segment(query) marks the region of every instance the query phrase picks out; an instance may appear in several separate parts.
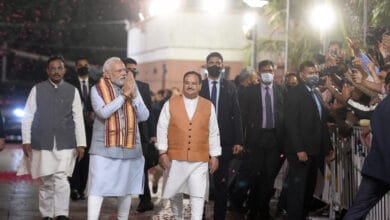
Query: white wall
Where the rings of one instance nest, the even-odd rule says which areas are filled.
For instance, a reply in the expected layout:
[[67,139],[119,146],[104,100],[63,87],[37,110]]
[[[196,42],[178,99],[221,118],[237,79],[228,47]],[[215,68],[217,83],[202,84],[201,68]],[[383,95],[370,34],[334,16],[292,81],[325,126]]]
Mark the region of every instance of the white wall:
[[[133,28],[129,31],[128,38],[128,48],[127,55],[136,59],[139,63],[143,63],[164,60],[204,60],[207,55],[213,51],[221,52],[225,61],[236,61],[243,62],[245,58],[243,49],[251,43],[245,37],[242,30],[243,18],[244,11],[238,11],[222,13],[214,15],[199,11],[191,12],[178,12],[171,14],[158,16],[144,23],[142,30],[139,28]],[[269,35],[269,28],[264,19],[259,18],[259,37]]]

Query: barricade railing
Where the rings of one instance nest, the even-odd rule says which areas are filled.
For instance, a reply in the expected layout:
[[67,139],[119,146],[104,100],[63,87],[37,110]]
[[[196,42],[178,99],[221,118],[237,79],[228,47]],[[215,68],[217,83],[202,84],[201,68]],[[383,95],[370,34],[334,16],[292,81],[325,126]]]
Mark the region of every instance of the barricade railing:
[[[329,219],[335,219],[335,212],[344,209],[348,209],[352,204],[358,190],[359,185],[362,179],[361,175],[361,171],[365,158],[368,153],[369,149],[362,140],[362,127],[354,127],[351,136],[346,138],[339,135],[339,129],[336,125],[335,127],[330,128],[332,141],[336,155],[336,160],[328,167],[331,174],[329,175],[325,175],[325,185],[327,185],[329,189],[327,195],[323,195],[329,203],[330,207]],[[369,220],[390,220],[390,193],[388,193],[370,212],[366,219]]]

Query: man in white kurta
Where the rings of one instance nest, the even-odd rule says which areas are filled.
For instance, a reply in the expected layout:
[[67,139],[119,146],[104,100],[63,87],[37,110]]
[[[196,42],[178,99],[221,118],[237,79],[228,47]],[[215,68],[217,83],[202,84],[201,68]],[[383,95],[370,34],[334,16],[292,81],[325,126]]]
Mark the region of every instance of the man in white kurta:
[[40,178],[41,180],[39,191],[39,209],[44,219],[68,219],[69,213],[69,196],[70,190],[69,183],[67,178],[72,175],[76,157],[82,158],[86,143],[81,100],[77,89],[71,85],[63,81],[63,77],[65,73],[64,61],[62,57],[51,57],[48,62],[47,72],[50,79],[34,86],[31,91],[27,100],[25,108],[25,115],[22,121],[22,130],[23,148],[25,156],[18,171],[18,175],[30,173],[33,179]]
[[[104,62],[103,69],[103,76],[99,81],[91,90],[91,101],[96,117],[94,121],[90,155],[89,173],[87,186],[88,202],[88,220],[98,220],[101,207],[104,197],[118,197],[117,216],[118,220],[128,219],[132,195],[138,195],[143,193],[144,179],[144,164],[145,160],[143,156],[138,126],[138,122],[148,120],[149,112],[143,101],[136,85],[132,74],[127,72],[124,64],[119,57],[111,57]],[[132,140],[126,143],[126,140]]]
[[[162,197],[171,199],[171,207],[176,220],[183,219],[183,201],[182,193],[190,194],[191,214],[191,219],[202,219],[204,202],[208,197],[208,172],[213,173],[218,167],[218,161],[217,156],[221,155],[220,139],[218,125],[214,107],[210,101],[198,96],[201,86],[201,75],[196,72],[192,71],[186,73],[183,78],[183,95],[172,99],[166,102],[163,107],[160,115],[157,127],[157,144],[160,154],[160,164],[165,170],[165,177]],[[199,148],[201,147],[191,144],[194,142],[207,147],[205,154]],[[183,108],[184,104],[185,116],[175,117],[181,113],[175,110]],[[199,126],[195,123],[205,123],[207,126]],[[199,134],[205,134],[209,134],[205,136],[199,136]],[[169,139],[177,139],[182,139],[178,141]],[[184,120],[187,125],[182,124]],[[205,107],[208,109],[200,109]],[[201,128],[204,128],[203,132]]]

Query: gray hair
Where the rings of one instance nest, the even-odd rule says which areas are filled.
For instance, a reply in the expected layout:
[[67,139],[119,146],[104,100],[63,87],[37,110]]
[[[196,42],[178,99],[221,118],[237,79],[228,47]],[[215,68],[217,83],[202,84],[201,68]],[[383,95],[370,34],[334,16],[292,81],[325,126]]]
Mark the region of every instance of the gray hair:
[[256,72],[254,68],[247,66],[249,67],[245,67],[240,71],[239,75],[239,79],[242,80],[246,79],[247,78],[252,74],[255,72]]
[[104,63],[103,66],[103,72],[107,72],[107,71],[111,70],[111,65],[114,63],[119,61],[122,62],[122,60],[120,58],[116,57],[112,57],[108,58]]

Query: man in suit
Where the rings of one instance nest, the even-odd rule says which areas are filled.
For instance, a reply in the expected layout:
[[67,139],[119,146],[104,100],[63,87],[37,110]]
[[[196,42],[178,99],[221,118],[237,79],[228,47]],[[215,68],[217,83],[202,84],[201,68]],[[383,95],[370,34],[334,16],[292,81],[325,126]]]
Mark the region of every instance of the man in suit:
[[[151,167],[147,164],[150,164],[150,158],[147,157],[149,151],[156,141],[156,128],[155,124],[152,119],[154,117],[150,115],[147,121],[141,122],[139,124],[140,133],[143,152],[145,159],[145,163],[144,174],[145,178],[144,185],[144,194],[139,196],[140,198],[140,202],[137,209],[138,212],[143,212],[153,210],[154,206],[151,200],[151,195],[149,185],[148,171]],[[152,112],[152,108],[151,94],[149,86],[147,83],[137,80],[136,79],[136,84],[138,88],[144,102],[151,115]],[[127,57],[124,61],[126,68],[128,72],[133,74],[135,80],[138,73],[136,60]]]
[[217,52],[212,52],[207,56],[206,61],[207,70],[208,74],[206,79],[202,81],[202,87],[200,93],[201,97],[211,100],[214,105],[216,111],[220,133],[220,138],[222,149],[222,154],[219,158],[219,169],[213,174],[214,185],[214,220],[224,220],[226,215],[228,192],[228,169],[229,163],[233,158],[233,154],[239,154],[242,150],[243,139],[242,134],[242,125],[238,101],[235,87],[233,83],[221,77],[221,75],[223,68],[223,58],[221,54]]
[[97,82],[89,76],[89,71],[90,65],[89,60],[85,57],[78,57],[75,62],[75,68],[76,76],[75,76],[69,80],[69,83],[76,87],[78,89],[83,106],[83,112],[87,145],[85,155],[83,159],[77,161],[74,170],[72,177],[70,178],[71,192],[71,200],[84,200],[85,198],[84,193],[88,177],[89,163],[89,155],[88,153],[91,141],[92,135],[92,129],[94,118],[94,113],[91,105],[90,96],[90,91],[92,86]]
[[287,94],[285,102],[285,118],[286,132],[288,140],[286,146],[286,154],[289,165],[287,198],[287,207],[288,219],[292,219],[296,220],[305,219],[309,211],[310,204],[316,184],[317,174],[318,169],[322,169],[324,164],[324,156],[326,156],[326,161],[330,161],[334,156],[327,126],[325,121],[327,117],[326,109],[321,104],[321,96],[315,89],[319,79],[314,63],[310,61],[305,61],[300,66],[300,81],[298,85],[290,90]]
[[245,146],[249,153],[251,168],[251,175],[250,192],[248,201],[249,211],[247,214],[247,219],[270,219],[269,208],[269,202],[274,193],[274,181],[281,167],[283,160],[282,154],[284,139],[284,116],[283,112],[284,100],[284,89],[273,82],[274,70],[274,65],[272,61],[268,60],[262,60],[258,65],[260,84],[251,85],[244,90],[240,95],[240,101],[245,139]]
[[[345,220],[365,219],[369,212],[377,203],[390,189],[390,162],[389,158],[390,154],[390,137],[388,134],[388,127],[390,123],[390,96],[388,95],[376,108],[371,118],[371,126],[373,137],[372,142],[372,146],[363,166],[362,173],[363,178],[356,196],[352,205],[344,217]],[[385,81],[387,91],[390,91],[390,74],[387,74]]]
[[3,126],[3,119],[1,113],[1,108],[0,111],[0,151],[2,151],[5,147],[5,136]]

